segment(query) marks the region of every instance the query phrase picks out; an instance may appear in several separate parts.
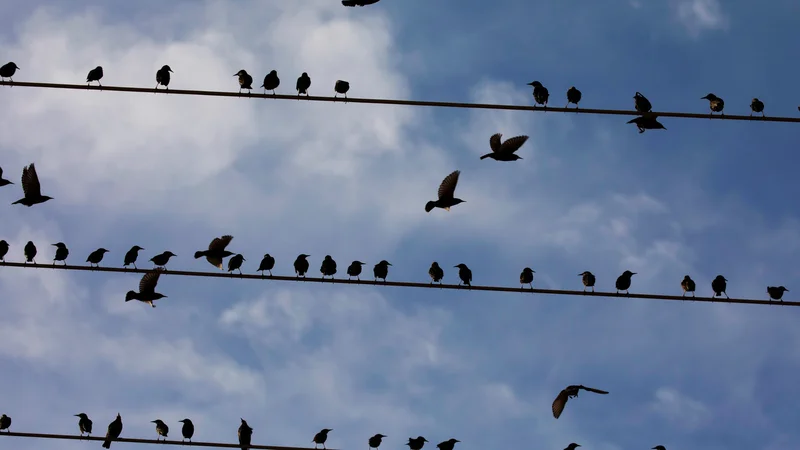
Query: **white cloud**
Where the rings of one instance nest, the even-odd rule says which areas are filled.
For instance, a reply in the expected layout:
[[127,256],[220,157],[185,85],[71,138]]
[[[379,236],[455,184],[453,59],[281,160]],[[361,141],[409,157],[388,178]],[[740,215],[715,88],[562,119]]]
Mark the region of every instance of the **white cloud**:
[[712,416],[708,408],[701,402],[683,394],[675,389],[667,387],[661,387],[655,391],[655,398],[651,406],[652,410],[657,414],[678,425],[686,428],[692,430],[699,428],[712,418]]
[[718,0],[679,0],[673,4],[678,18],[689,34],[694,37],[698,37],[703,31],[723,30],[727,29],[729,25],[729,20]]

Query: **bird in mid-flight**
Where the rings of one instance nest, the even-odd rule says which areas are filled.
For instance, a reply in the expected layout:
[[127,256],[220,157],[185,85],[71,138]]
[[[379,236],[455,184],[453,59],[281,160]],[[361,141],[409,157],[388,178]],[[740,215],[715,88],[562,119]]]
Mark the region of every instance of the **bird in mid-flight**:
[[41,187],[34,163],[32,163],[28,166],[23,168],[21,182],[24,196],[23,198],[12,203],[13,204],[21,204],[30,207],[36,204],[43,203],[53,198],[41,194]]
[[501,142],[502,134],[500,133],[496,133],[490,137],[490,141],[489,141],[492,152],[481,156],[480,159],[490,158],[499,161],[514,161],[522,158],[514,153],[528,140],[529,137],[525,135],[516,136]]
[[466,201],[454,197],[454,193],[460,176],[460,171],[456,170],[447,176],[442,182],[438,190],[438,199],[434,201],[428,201],[425,207],[425,211],[429,212],[438,207],[449,211],[451,207]]
[[645,130],[650,129],[666,129],[657,119],[658,115],[645,115],[634,118],[626,123],[631,124],[636,124],[640,134],[645,132]]
[[570,398],[577,398],[580,390],[584,390],[600,394],[609,394],[609,392],[593,388],[582,386],[584,385],[570,385],[561,391],[553,402],[552,405],[552,411],[554,418],[558,419],[563,411],[565,406]]
[[152,302],[166,297],[165,295],[155,292],[156,287],[160,276],[164,269],[158,268],[145,274],[140,281],[139,286],[139,292],[131,291],[127,291],[125,301],[138,300],[142,302],[150,304],[154,308],[157,306]]
[[235,253],[225,250],[233,238],[231,235],[225,235],[221,237],[214,238],[208,246],[208,250],[199,251],[195,252],[194,258],[198,259],[205,256],[208,262],[212,265],[220,269],[223,269],[223,259],[234,254]]
[[2,177],[3,173],[2,167],[0,167],[0,187],[3,186],[9,185],[14,183]]

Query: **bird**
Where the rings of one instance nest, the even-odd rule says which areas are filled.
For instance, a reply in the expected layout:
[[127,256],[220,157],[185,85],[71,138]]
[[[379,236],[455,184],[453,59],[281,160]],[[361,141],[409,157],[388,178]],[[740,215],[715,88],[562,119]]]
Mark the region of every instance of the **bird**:
[[452,438],[451,439],[439,443],[437,446],[440,450],[453,450],[456,443],[460,442],[462,442],[456,439]]
[[271,70],[265,77],[263,83],[260,87],[264,88],[264,94],[268,90],[272,90],[275,96],[275,90],[280,84],[280,80],[276,70]]
[[565,406],[570,398],[577,398],[578,394],[581,389],[600,394],[608,394],[609,392],[593,388],[582,386],[584,385],[570,385],[561,391],[553,402],[552,405],[552,411],[554,418],[558,419],[563,411]]
[[296,85],[296,89],[298,93],[298,98],[301,94],[305,94],[308,96],[307,90],[309,89],[311,84],[311,80],[307,73],[303,72],[297,80]]
[[472,276],[472,272],[465,264],[461,263],[453,267],[460,269],[458,274],[460,279],[459,285],[463,284],[467,286],[471,286]]
[[304,254],[300,254],[296,259],[293,264],[297,277],[301,277],[305,278],[305,275],[309,268],[309,263],[307,259],[310,255]]
[[709,101],[709,105],[711,112],[711,116],[715,112],[720,112],[722,116],[724,114],[723,110],[724,106],[724,100],[712,93],[710,93],[700,99],[705,99]]
[[134,264],[134,269],[138,269],[137,268],[135,263],[138,257],[138,252],[145,249],[137,245],[135,245],[124,255],[124,262],[123,267],[127,267],[129,265]]
[[102,447],[109,449],[111,445],[112,440],[119,438],[123,428],[122,420],[120,415],[118,412],[116,419],[108,425],[106,437]]
[[375,281],[380,278],[385,282],[388,275],[388,266],[391,266],[392,264],[385,260],[382,260],[374,266],[373,271]]
[[342,0],[342,4],[345,6],[350,7],[361,6],[361,7],[377,3],[377,2],[381,0]]
[[632,123],[636,124],[640,134],[645,132],[646,129],[666,129],[657,119],[658,115],[647,115],[643,116],[639,116],[627,122],[628,124]]
[[408,446],[410,450],[421,450],[423,447],[425,442],[429,442],[427,439],[421,436],[416,437],[418,438],[409,438],[408,443],[404,444]]
[[582,282],[584,286],[584,291],[585,293],[587,287],[591,287],[592,288],[592,292],[594,292],[594,288],[596,280],[596,278],[592,273],[588,271],[584,271],[583,273],[579,274],[578,275],[578,276],[582,276]]
[[0,67],[0,81],[6,81],[3,79],[8,78],[12,83],[13,81],[12,77],[17,70],[21,69],[13,62],[9,62]]
[[764,109],[764,103],[757,98],[753,98],[750,105],[751,111],[750,117],[751,116],[752,118],[753,113],[761,113],[763,118],[764,116],[765,118]]
[[239,92],[240,94],[242,89],[247,89],[249,92],[252,88],[252,83],[253,81],[252,76],[247,73],[246,70],[242,69],[232,76],[238,76],[238,80],[240,87]]
[[571,443],[563,450],[574,450],[578,447],[581,447],[581,445],[576,443]]
[[339,94],[343,94],[347,99],[347,91],[348,93],[350,87],[349,82],[342,80],[337,80],[334,87],[335,93],[336,91],[335,97],[339,96],[337,95]]
[[82,437],[85,432],[87,435],[91,435],[93,422],[89,418],[87,414],[83,413],[73,415],[80,418],[78,423],[79,429]]
[[362,271],[362,266],[366,263],[356,260],[351,263],[348,267],[346,272],[349,280],[352,276],[356,276],[359,281],[360,279],[360,275]]
[[142,302],[150,304],[154,309],[156,306],[153,301],[168,297],[155,291],[160,276],[164,269],[154,269],[144,274],[139,283],[139,292],[133,291],[128,291],[126,294],[125,301],[138,300]]
[[93,81],[97,81],[99,86],[102,86],[100,82],[104,75],[102,66],[97,66],[97,67],[89,71],[86,78],[87,86]]
[[165,65],[156,72],[156,78],[157,84],[155,89],[158,89],[158,85],[164,85],[167,91],[171,78],[170,73],[174,73],[169,65]]
[[330,276],[332,279],[337,271],[337,267],[336,263],[330,255],[326,255],[323,260],[320,269],[321,274],[323,279],[326,276]]
[[4,240],[0,240],[0,260],[4,262],[5,262],[5,257],[9,250],[9,246],[8,242]]
[[235,253],[225,250],[233,238],[231,235],[225,235],[221,237],[214,238],[208,246],[207,250],[195,252],[194,258],[198,259],[205,256],[207,260],[211,265],[221,269],[223,268],[223,259],[234,254]]
[[271,270],[275,265],[275,259],[269,253],[265,254],[260,263],[257,271],[261,272],[263,277],[263,271],[269,271],[271,277],[272,275]]
[[228,264],[228,272],[232,273],[234,270],[238,270],[241,276],[241,267],[244,261],[246,261],[242,254],[236,254],[229,259]]
[[454,197],[454,193],[459,179],[460,174],[460,170],[456,170],[443,179],[438,190],[438,199],[434,201],[428,201],[425,206],[425,211],[428,212],[432,211],[436,207],[449,211],[451,207],[466,201]]
[[568,102],[565,108],[571,103],[576,104],[576,109],[580,108],[578,105],[582,97],[582,92],[573,86],[567,91],[567,96]]
[[0,415],[0,431],[4,430],[8,430],[9,433],[10,431],[9,429],[12,421],[10,417],[3,413],[1,417]]
[[774,287],[776,286],[770,286],[766,288],[769,295],[770,299],[778,300],[782,301],[782,297],[784,292],[790,291],[783,286]]
[[40,182],[33,162],[28,166],[23,168],[21,181],[23,192],[23,198],[12,203],[13,204],[21,204],[30,207],[36,204],[43,203],[54,198],[42,195]]
[[324,446],[328,436],[328,432],[332,431],[332,429],[323,428],[320,432],[316,433],[312,441],[313,442],[315,443],[315,447],[316,449],[319,444],[323,444],[323,449],[327,448]]
[[86,262],[90,262],[90,266],[95,265],[98,267],[103,258],[105,253],[110,251],[103,248],[99,248],[88,255]]
[[532,284],[533,278],[534,280],[534,275],[535,271],[528,267],[525,267],[522,271],[519,278],[521,285],[528,284],[533,290]]
[[164,438],[168,437],[169,428],[168,427],[166,423],[159,419],[150,422],[156,424],[157,438],[158,441],[162,435]]
[[717,275],[711,284],[713,292],[714,292],[714,296],[720,296],[724,293],[726,298],[729,298],[726,292],[727,285],[727,281],[728,281],[725,277],[721,275]]
[[1,166],[0,168],[0,187],[5,186],[11,184],[13,184],[14,183],[6,179],[2,178],[3,172],[3,170]]
[[248,424],[242,417],[241,424],[238,430],[238,437],[241,450],[248,450],[251,442],[253,430]]
[[26,259],[25,263],[32,262],[36,265],[35,259],[36,253],[37,255],[37,250],[35,245],[32,241],[28,241],[24,248],[24,254]]
[[440,285],[444,275],[443,269],[439,266],[438,262],[434,261],[431,265],[429,269],[428,273],[431,278],[431,284],[436,283],[440,283]]
[[66,266],[66,260],[69,254],[69,250],[63,242],[57,243],[52,245],[57,247],[53,261],[53,265],[55,265],[56,261],[63,261]]
[[693,298],[695,295],[696,284],[689,275],[685,275],[685,276],[681,282],[681,287],[683,291],[683,296],[685,296],[687,292],[691,292]]
[[179,421],[183,423],[182,430],[182,435],[184,440],[188,439],[191,443],[191,439],[194,433],[194,425],[190,419],[186,418]]
[[162,253],[151,258],[150,261],[153,262],[156,267],[160,267],[165,268],[166,265],[171,257],[178,256],[170,251],[166,251]]
[[652,450],[666,450],[665,446],[661,445],[658,445],[654,447],[653,446]]
[[516,136],[501,142],[502,133],[496,133],[490,137],[489,141],[492,152],[481,156],[480,159],[490,158],[499,161],[514,161],[522,158],[514,153],[528,140],[529,137],[525,135]]
[[368,443],[370,449],[377,449],[380,445],[382,441],[382,438],[387,437],[386,435],[383,435],[379,433],[369,438]]
[[631,277],[637,273],[626,270],[623,274],[618,277],[615,284],[617,290],[617,294],[619,294],[619,291],[625,291],[627,295],[629,289],[631,285]]
[[634,96],[635,104],[635,109],[640,112],[645,113],[652,111],[652,106],[649,100],[643,95],[637,91]]
[[549,93],[547,89],[538,81],[534,81],[527,84],[533,87],[533,96],[536,103],[542,105],[546,108],[549,97]]

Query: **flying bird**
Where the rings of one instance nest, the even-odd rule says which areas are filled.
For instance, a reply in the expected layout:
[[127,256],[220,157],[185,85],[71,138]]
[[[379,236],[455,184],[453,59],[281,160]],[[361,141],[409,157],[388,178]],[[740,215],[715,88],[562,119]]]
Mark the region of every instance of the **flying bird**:
[[165,269],[165,267],[171,257],[178,256],[170,251],[166,251],[162,253],[151,258],[150,261],[153,262],[156,267],[161,267]]
[[407,443],[404,445],[408,445],[410,450],[421,450],[423,447],[425,442],[429,442],[427,439],[421,436],[416,437],[418,438],[409,438]]
[[593,388],[582,386],[584,385],[570,385],[561,391],[553,402],[552,405],[552,411],[554,418],[558,419],[562,413],[567,403],[570,398],[577,398],[580,389],[600,394],[608,394],[609,392]]
[[183,423],[182,430],[183,441],[187,439],[191,442],[192,437],[194,433],[194,425],[190,419],[186,418],[179,421]]
[[490,141],[489,141],[492,152],[481,156],[480,159],[490,158],[499,161],[514,161],[522,158],[515,154],[528,139],[529,137],[525,135],[516,136],[501,142],[502,133],[496,133],[490,137]]
[[459,269],[458,275],[460,279],[459,285],[463,284],[467,286],[471,286],[472,277],[472,273],[466,264],[461,263],[453,267]]
[[271,277],[272,275],[271,270],[275,265],[275,259],[269,253],[265,254],[260,263],[257,271],[261,272],[263,277],[263,271],[269,271]]
[[104,75],[102,66],[97,66],[97,67],[89,71],[86,78],[87,86],[93,81],[97,81],[99,86],[102,86],[100,82]]
[[542,105],[546,108],[549,97],[549,93],[547,89],[538,81],[534,81],[527,84],[533,87],[533,96],[536,103]]
[[122,420],[120,415],[118,412],[116,419],[108,425],[106,437],[104,442],[102,445],[103,448],[110,449],[111,443],[115,439],[119,438],[123,428]]
[[681,282],[681,287],[683,291],[683,296],[685,296],[687,292],[691,292],[693,297],[695,296],[696,284],[689,275],[685,275],[685,276]]
[[82,437],[85,432],[87,435],[91,435],[93,422],[89,418],[87,414],[83,413],[79,413],[74,416],[79,417],[78,426]]
[[721,275],[717,275],[714,280],[712,280],[711,286],[715,296],[720,296],[724,294],[726,298],[729,298],[726,292],[727,284],[728,280]]
[[232,76],[238,76],[238,81],[240,86],[239,93],[244,89],[248,90],[248,94],[252,89],[252,84],[253,80],[252,76],[247,73],[246,70],[242,69]]
[[8,242],[4,240],[0,240],[0,261],[6,262],[5,261],[5,257],[9,250],[9,246]]
[[159,278],[164,269],[155,269],[144,274],[139,283],[139,292],[131,291],[127,291],[125,301],[138,300],[142,302],[150,304],[151,307],[155,308],[156,306],[153,301],[168,297],[155,291]]
[[14,62],[10,62],[0,67],[0,81],[6,81],[3,79],[8,78],[12,83],[13,81],[12,77],[16,71],[20,69]]
[[14,183],[2,177],[3,173],[3,170],[1,166],[0,169],[0,187],[5,186],[11,184],[13,184]]
[[790,291],[783,286],[774,287],[776,286],[770,286],[766,288],[769,295],[770,299],[782,301],[782,297],[784,292]]
[[360,279],[360,275],[362,271],[362,266],[366,263],[356,260],[351,263],[348,267],[346,272],[349,280],[352,276],[356,276],[359,281]]
[[643,95],[637,91],[634,96],[635,104],[635,110],[643,113],[647,113],[652,110],[652,106],[649,100]]
[[161,437],[167,438],[168,436],[169,428],[166,423],[159,419],[150,422],[156,424],[157,438],[158,441]]
[[348,93],[350,87],[349,82],[342,80],[337,80],[334,87],[335,93],[336,91],[335,97],[339,96],[337,95],[339,94],[343,94],[347,99],[347,91]]
[[757,98],[753,98],[750,105],[751,111],[750,117],[751,116],[752,118],[753,113],[761,113],[763,118],[764,116],[765,118],[764,109],[764,103],[758,99]]
[[36,204],[45,202],[54,198],[42,195],[40,183],[34,163],[32,163],[28,166],[23,168],[21,182],[24,196],[23,198],[12,203],[13,204],[21,204],[30,207]]
[[307,73],[303,72],[297,80],[296,84],[296,88],[299,97],[301,94],[305,94],[308,96],[307,90],[309,89],[311,84],[311,80]]
[[429,269],[428,273],[431,278],[431,284],[436,283],[440,283],[440,285],[444,275],[443,269],[439,266],[438,262],[434,261]]
[[592,292],[594,292],[594,288],[596,280],[596,277],[592,273],[588,271],[584,271],[583,273],[577,275],[582,277],[582,282],[584,286],[584,291],[585,293],[587,287],[591,287],[592,288]]
[[323,444],[323,449],[327,448],[324,446],[328,436],[328,432],[332,431],[332,429],[323,428],[320,432],[316,433],[312,441],[313,442],[315,443],[315,447],[316,449],[319,444]]
[[238,437],[241,448],[241,450],[248,450],[251,444],[253,430],[242,417],[241,424],[238,430]]
[[456,443],[460,442],[462,442],[456,439],[452,438],[448,440],[440,443],[436,446],[441,450],[453,450]]
[[267,90],[271,90],[275,96],[275,90],[280,84],[280,80],[278,74],[276,70],[272,70],[264,77],[263,83],[260,87],[264,88],[264,94]]
[[90,262],[90,266],[94,265],[98,267],[103,258],[105,253],[110,251],[103,248],[99,248],[88,255],[86,262]]
[[524,284],[528,284],[533,290],[532,284],[533,278],[534,280],[534,275],[535,271],[528,267],[525,267],[522,271],[519,278],[520,283],[524,288]]
[[712,93],[710,93],[700,99],[705,99],[709,101],[709,105],[711,112],[711,116],[715,112],[719,112],[724,116],[723,108],[724,110],[724,100]]
[[623,274],[618,277],[615,284],[617,290],[617,294],[619,294],[619,291],[625,291],[627,295],[629,289],[631,285],[631,277],[637,273],[626,270]]
[[158,85],[163,85],[168,91],[168,86],[171,80],[171,76],[170,73],[174,73],[169,65],[165,65],[157,71],[156,76],[157,85],[156,85],[155,89],[158,89]]
[[337,266],[335,261],[330,255],[326,255],[323,260],[320,269],[321,274],[323,279],[327,276],[333,277],[337,271]]
[[304,254],[300,254],[296,259],[293,264],[297,277],[301,277],[305,278],[305,275],[309,268],[309,263],[307,259],[310,255]]
[[3,413],[1,417],[0,415],[0,431],[4,430],[8,430],[10,433],[9,429],[12,421],[10,417]]
[[385,282],[388,275],[388,266],[391,266],[392,264],[385,260],[382,260],[374,266],[373,271],[375,281],[380,278]]
[[650,129],[662,129],[667,130],[657,119],[658,115],[646,115],[644,116],[639,116],[627,122],[629,124],[636,124],[640,134],[645,132],[645,130]]
[[26,259],[25,263],[32,262],[36,265],[35,258],[37,253],[37,249],[35,245],[32,241],[28,241],[24,248],[24,254]]
[[370,437],[368,441],[369,449],[377,449],[380,445],[382,442],[382,438],[386,437],[388,436],[384,435],[380,434],[375,434],[374,436]]
[[208,262],[219,269],[223,269],[223,259],[234,254],[235,253],[225,250],[233,238],[231,235],[225,235],[221,237],[214,238],[208,246],[207,250],[195,252],[194,258],[198,259],[205,256]]
[[55,265],[56,261],[62,261],[66,266],[66,260],[69,254],[69,250],[63,242],[57,243],[52,245],[57,247],[56,251],[54,256],[53,265]]
[[438,190],[438,199],[434,201],[428,201],[425,207],[425,211],[429,212],[438,207],[443,209],[449,211],[451,207],[466,201],[454,197],[454,193],[459,179],[460,171],[456,170],[447,176],[442,182]]
[[137,245],[135,245],[124,255],[124,262],[123,267],[127,267],[129,265],[133,264],[134,269],[138,269],[135,263],[138,258],[138,252],[145,249]]
[[567,96],[568,102],[565,108],[571,103],[575,103],[577,109],[580,107],[578,105],[582,97],[582,92],[573,86],[567,91]]
[[371,5],[376,3],[380,1],[381,0],[342,0],[342,5],[349,7],[353,7],[358,6],[362,7],[367,5]]

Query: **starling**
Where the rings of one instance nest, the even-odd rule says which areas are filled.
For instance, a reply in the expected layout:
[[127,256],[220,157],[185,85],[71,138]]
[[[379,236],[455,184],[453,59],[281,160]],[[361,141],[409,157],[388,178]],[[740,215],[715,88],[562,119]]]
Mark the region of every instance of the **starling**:
[[440,283],[440,285],[444,275],[443,269],[439,266],[438,262],[434,261],[429,269],[428,273],[431,278],[431,284],[436,283]]
[[234,237],[230,235],[225,235],[221,237],[213,239],[209,245],[207,250],[195,252],[195,259],[205,256],[207,260],[211,265],[221,269],[223,268],[223,259],[234,254],[235,253],[225,250],[225,249]]
[[307,259],[310,255],[304,254],[300,254],[296,259],[293,264],[297,277],[301,277],[305,278],[305,275],[309,268],[309,263]]
[[361,6],[361,7],[377,3],[377,2],[381,0],[342,0],[342,4],[345,6],[350,7]]
[[592,288],[592,292],[594,292],[594,288],[596,280],[596,278],[592,273],[588,271],[584,271],[583,273],[579,274],[578,275],[578,276],[582,276],[582,282],[584,286],[584,291],[585,293],[587,287],[591,287]]
[[649,100],[639,92],[636,92],[634,96],[635,104],[635,109],[640,112],[645,113],[652,111],[652,106]]
[[0,167],[0,187],[5,186],[10,184],[14,184],[12,182],[2,177],[3,173],[2,167]]
[[347,99],[347,91],[348,93],[350,87],[349,82],[342,80],[337,80],[334,89],[336,93],[335,96],[336,98],[339,94],[343,94]]
[[239,94],[242,89],[247,89],[249,92],[252,88],[252,83],[253,81],[252,76],[247,73],[246,70],[242,69],[232,76],[238,76],[239,86],[240,84]]
[[722,116],[724,114],[723,110],[724,106],[724,100],[711,93],[710,93],[700,99],[705,99],[709,101],[710,111],[712,116],[714,112],[720,112]]
[[348,278],[349,280],[352,276],[356,276],[359,281],[360,279],[360,274],[362,271],[362,266],[366,263],[359,261],[354,261],[348,266],[347,271]]
[[133,264],[135,269],[137,268],[135,263],[138,257],[138,252],[145,249],[135,244],[124,256],[124,262],[123,267],[127,267],[128,265]]
[[296,84],[296,88],[299,97],[301,94],[305,94],[308,96],[307,90],[309,89],[311,84],[311,80],[307,73],[303,72],[301,76],[297,80]]
[[53,265],[55,265],[56,261],[63,261],[66,266],[66,260],[69,254],[69,250],[63,242],[57,243],[52,245],[57,247],[53,261]]
[[627,295],[629,289],[631,285],[631,276],[637,274],[626,269],[624,273],[617,278],[616,283],[617,294],[619,294],[619,291],[625,291]]
[[29,207],[35,204],[42,203],[54,198],[41,195],[41,188],[37,173],[36,172],[35,166],[32,162],[29,166],[23,168],[21,182],[24,196],[23,198],[12,203],[13,204],[21,204]]
[[666,129],[661,123],[657,121],[657,115],[647,115],[645,116],[639,116],[627,122],[628,124],[632,123],[636,124],[640,134],[645,132],[646,129]]
[[79,417],[79,424],[78,422],[80,432],[82,437],[85,432],[87,435],[91,435],[92,429],[92,422],[89,418],[86,413],[79,413],[74,416]]
[[0,431],[4,430],[8,430],[6,431],[9,432],[11,431],[9,429],[12,421],[10,417],[3,413],[1,417],[0,415]]
[[90,253],[86,261],[90,263],[90,266],[95,265],[98,267],[103,258],[105,253],[110,251],[104,248],[100,248]]
[[191,439],[194,433],[194,425],[190,419],[187,418],[179,421],[183,423],[182,430],[182,435],[184,440],[188,439],[191,443]]
[[666,448],[662,445],[658,445],[654,447],[653,446],[652,450],[666,450]]
[[153,262],[156,267],[160,267],[165,268],[166,265],[171,257],[178,256],[170,251],[166,251],[162,253],[151,258],[150,261]]
[[110,449],[111,444],[112,440],[119,438],[123,428],[122,420],[120,415],[118,412],[116,419],[108,425],[106,437],[102,447]]
[[567,96],[568,102],[565,108],[571,103],[576,104],[576,109],[580,108],[578,105],[582,97],[582,92],[573,86],[567,91]]
[[241,420],[241,424],[238,430],[239,443],[241,447],[241,450],[248,450],[251,443],[252,436],[253,430],[247,423],[244,419],[239,419]]
[[549,93],[547,89],[538,81],[534,81],[527,84],[533,87],[533,96],[536,103],[542,105],[546,108],[549,97]]
[[159,419],[150,422],[156,424],[157,438],[158,441],[162,436],[167,439],[168,435],[169,429],[166,423]]
[[501,142],[502,133],[496,133],[490,137],[490,147],[492,151],[480,157],[480,159],[490,158],[499,161],[514,161],[522,158],[514,153],[526,142],[529,137],[524,135],[513,137]]
[[242,254],[236,254],[229,259],[228,264],[228,272],[232,273],[234,270],[238,270],[241,276],[242,273],[240,268],[241,268],[243,262],[246,261]]
[[313,442],[315,443],[315,447],[316,449],[319,444],[323,444],[323,449],[325,449],[325,443],[327,439],[329,430],[330,432],[333,429],[329,429],[325,428],[319,432],[315,435],[312,441]]
[[437,207],[449,211],[451,207],[466,201],[454,197],[454,193],[459,179],[460,171],[456,170],[447,176],[442,182],[438,190],[438,199],[435,201],[430,201],[426,203],[425,210],[427,213]]
[[751,116],[752,118],[753,113],[761,113],[763,118],[764,116],[765,118],[764,109],[764,103],[758,99],[757,98],[753,98],[750,105],[751,111],[750,117]]
[[260,87],[264,88],[264,94],[268,90],[272,90],[275,96],[275,90],[280,84],[280,80],[276,70],[271,70],[265,77],[263,83]]
[[4,263],[5,261],[5,257],[9,250],[9,244],[4,240],[0,240],[0,258]]
[[519,278],[521,284],[524,288],[524,284],[528,284],[533,290],[532,284],[533,278],[534,280],[534,275],[535,271],[528,267],[525,267],[522,271]]
[[782,297],[784,292],[790,291],[783,286],[773,287],[775,286],[770,286],[766,288],[769,295],[770,299],[778,300],[782,301]]
[[34,259],[37,253],[37,249],[32,241],[28,241],[24,248],[24,254],[26,259],[25,263],[32,262],[36,265],[35,259]]
[[368,442],[369,448],[370,449],[377,449],[380,445],[382,441],[382,438],[386,437],[388,437],[379,433],[369,438]]
[[12,77],[19,68],[14,62],[10,62],[0,67],[0,81],[6,81],[3,79],[8,78],[12,83],[13,81]]
[[695,295],[696,283],[691,279],[689,275],[686,275],[681,282],[681,287],[683,291],[683,297],[687,292],[691,292],[693,298]]
[[459,285],[463,284],[467,286],[471,286],[472,276],[472,271],[464,264],[462,263],[453,267],[460,269],[458,274],[460,279]]
[[336,263],[330,255],[326,255],[323,260],[320,269],[321,274],[323,279],[326,276],[330,276],[332,279],[334,274],[338,271],[336,270],[337,266]]
[[453,450],[456,443],[460,442],[462,442],[456,439],[452,438],[448,440],[440,443],[436,446],[441,450]]
[[103,78],[103,69],[101,66],[97,66],[96,68],[89,71],[86,78],[87,86],[93,81],[97,81],[99,86],[102,86],[99,80]]
[[275,265],[275,259],[268,253],[264,255],[264,256],[259,265],[258,271],[262,273],[262,277],[264,271],[269,271],[271,277],[272,275],[271,270]]
[[711,284],[713,292],[714,292],[714,296],[720,296],[725,293],[726,298],[729,298],[726,293],[727,283],[728,280],[721,275],[717,275]]
[[574,450],[578,447],[581,447],[581,445],[576,443],[571,443],[563,450]]
[[552,404],[552,411],[554,418],[558,419],[560,416],[569,398],[577,398],[578,394],[581,389],[600,394],[608,394],[609,392],[580,385],[570,385],[560,392]]
[[410,450],[421,450],[423,447],[425,442],[429,442],[428,440],[421,436],[416,437],[418,438],[409,438],[408,443],[404,444],[408,446]]
[[379,263],[374,266],[373,271],[375,281],[380,278],[385,282],[388,275],[388,266],[391,266],[392,264],[385,260],[381,260]]
[[144,274],[139,284],[139,292],[131,291],[127,291],[125,301],[136,300],[150,304],[154,309],[156,306],[153,301],[168,297],[155,291],[158,281],[163,269],[155,269]]
[[168,65],[164,65],[162,68],[157,71],[156,75],[157,85],[154,89],[158,89],[158,85],[164,85],[167,90],[171,79],[170,73],[172,72],[174,73]]

